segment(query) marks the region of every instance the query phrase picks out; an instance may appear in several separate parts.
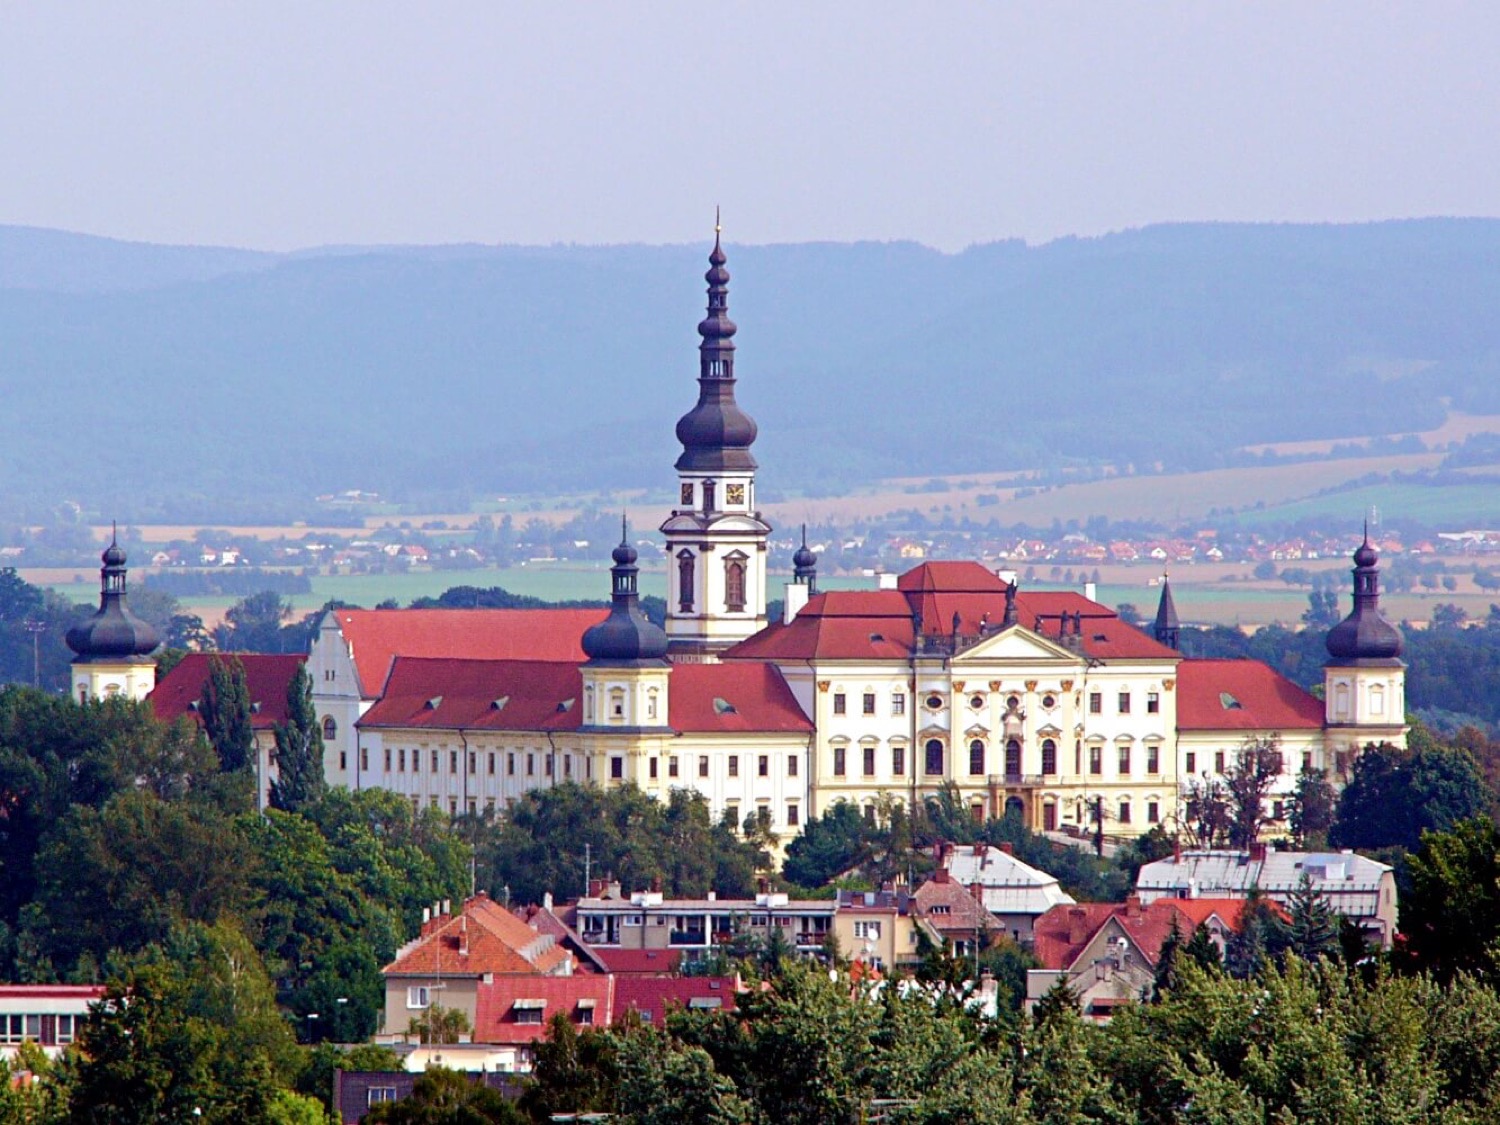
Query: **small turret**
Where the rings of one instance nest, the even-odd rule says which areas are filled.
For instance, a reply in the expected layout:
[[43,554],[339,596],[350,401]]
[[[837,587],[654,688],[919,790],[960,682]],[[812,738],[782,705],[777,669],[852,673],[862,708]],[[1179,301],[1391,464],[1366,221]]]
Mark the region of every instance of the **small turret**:
[[592,664],[662,662],[666,656],[668,640],[665,632],[646,617],[639,607],[637,553],[628,543],[628,527],[622,518],[622,541],[612,552],[612,601],[609,617],[585,631],[582,640],[582,648]]
[[140,700],[155,687],[155,664],[150,655],[163,643],[158,630],[132,613],[128,605],[126,554],[119,544],[116,530],[102,555],[100,607],[90,618],[68,630],[64,641],[77,656],[72,664],[74,697],[80,701],[117,696]]
[[1350,614],[1328,632],[1325,644],[1333,665],[1398,665],[1405,642],[1399,630],[1382,616],[1379,605],[1379,579],[1378,554],[1370,543],[1366,526],[1363,542],[1353,553],[1353,606]]
[[1153,630],[1153,634],[1158,643],[1174,649],[1178,648],[1180,636],[1180,623],[1167,574],[1164,573],[1161,580],[1161,593]]

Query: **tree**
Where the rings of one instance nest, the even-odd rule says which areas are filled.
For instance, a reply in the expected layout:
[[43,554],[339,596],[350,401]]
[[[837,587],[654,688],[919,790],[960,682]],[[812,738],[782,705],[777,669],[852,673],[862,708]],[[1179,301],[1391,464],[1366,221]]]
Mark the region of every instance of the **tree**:
[[1327,772],[1322,770],[1306,769],[1301,772],[1290,804],[1289,825],[1295,846],[1300,850],[1316,850],[1327,846],[1328,835],[1333,823],[1337,799],[1337,793],[1327,778]]
[[287,723],[276,725],[274,732],[278,775],[269,788],[271,803],[278,809],[294,811],[320,795],[325,786],[324,751],[321,728],[312,703],[311,680],[304,665],[299,665],[287,688]]
[[560,1113],[604,1113],[614,1111],[618,1101],[619,1069],[618,1056],[619,1040],[602,1029],[576,1027],[566,1013],[559,1012],[550,1019],[546,1038],[536,1044],[532,1081],[521,1097],[521,1107],[534,1120],[543,1120]]
[[362,1120],[370,1125],[527,1125],[527,1117],[498,1091],[489,1087],[482,1079],[439,1066],[430,1068],[417,1080],[408,1098],[375,1106]]
[[206,735],[218,754],[222,771],[229,773],[254,770],[255,753],[251,703],[243,664],[235,657],[216,657],[209,660],[210,672],[199,701],[198,713]]
[[1309,963],[1324,957],[1336,958],[1340,951],[1341,918],[1324,896],[1313,887],[1310,877],[1304,872],[1298,886],[1288,900],[1288,919],[1285,925],[1285,937],[1288,950]]
[[466,1014],[459,1008],[445,1008],[433,1002],[420,1017],[413,1018],[410,1023],[410,1031],[417,1036],[417,1042],[424,1044],[457,1044],[462,1036],[471,1032],[472,1027]]
[[1431,972],[1445,982],[1463,971],[1496,981],[1500,954],[1500,828],[1486,816],[1459,822],[1446,832],[1425,832],[1419,850],[1407,859],[1410,888],[1400,904],[1400,929],[1405,937],[1405,948],[1413,967]]
[[704,1125],[738,1125],[752,1119],[751,1107],[736,1092],[734,1083],[717,1072],[712,1057],[702,1047],[677,1045],[666,1035],[645,1029],[623,1038],[620,1051],[620,1105],[631,1125],[675,1125],[686,1122]]
[[1185,818],[1191,831],[1201,846],[1208,847],[1222,846],[1228,839],[1232,818],[1226,787],[1216,778],[1195,778],[1188,781],[1185,803]]
[[808,818],[801,834],[789,843],[783,867],[785,877],[804,887],[818,887],[826,885],[840,874],[863,863],[870,855],[866,823],[858,807],[851,803],[840,801],[831,806],[822,816]]
[[1356,760],[1351,779],[1340,795],[1336,820],[1329,841],[1337,847],[1374,848],[1397,846],[1412,850],[1419,848],[1423,830],[1445,831],[1460,821],[1487,814],[1492,799],[1471,756],[1439,745],[1415,726],[1411,738],[1417,749],[1402,749],[1386,744],[1367,748]]
[[1228,804],[1229,824],[1228,833],[1231,847],[1248,848],[1258,840],[1261,830],[1268,821],[1264,799],[1282,774],[1283,760],[1278,735],[1248,739],[1237,751],[1235,763],[1225,771],[1225,786]]
[[224,624],[215,632],[219,649],[227,651],[274,653],[288,651],[281,630],[292,614],[291,603],[275,591],[267,590],[240,599],[226,611]]
[[1283,921],[1275,906],[1262,893],[1258,887],[1252,887],[1244,900],[1236,929],[1227,941],[1224,956],[1224,966],[1231,975],[1241,979],[1251,978],[1268,963],[1279,960],[1286,948],[1286,935]]
[[1309,607],[1302,614],[1302,620],[1309,630],[1325,630],[1337,624],[1341,618],[1338,594],[1330,589],[1315,589],[1308,594]]

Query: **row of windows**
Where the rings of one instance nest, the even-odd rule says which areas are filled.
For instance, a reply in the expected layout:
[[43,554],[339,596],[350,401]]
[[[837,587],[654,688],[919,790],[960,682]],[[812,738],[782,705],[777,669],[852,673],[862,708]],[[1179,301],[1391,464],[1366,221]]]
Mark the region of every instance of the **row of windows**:
[[[1127,690],[1117,692],[1116,709],[1117,713],[1123,715],[1132,713],[1132,693]],[[1160,694],[1153,690],[1145,692],[1145,714],[1156,714],[1160,712]],[[1103,714],[1103,693],[1098,690],[1089,693],[1088,707],[1090,714]]]
[[[945,772],[945,744],[934,738],[924,744],[923,773],[942,776]],[[972,776],[986,776],[989,772],[988,747],[984,741],[976,739],[968,743],[968,773]],[[1006,742],[1003,753],[1003,768],[1006,776],[1019,776],[1022,772],[1022,745],[1013,739]],[[1045,777],[1058,775],[1058,745],[1050,737],[1041,743],[1041,772]],[[877,746],[861,746],[861,776],[872,777],[877,773]],[[897,745],[890,748],[890,767],[892,776],[906,776],[906,747]],[[833,746],[832,774],[840,778],[848,775],[848,747]],[[1103,773],[1104,746],[1096,744],[1089,747],[1088,765],[1090,774],[1099,775]],[[1145,751],[1145,766],[1147,775],[1160,774],[1160,747],[1148,744]],[[1132,746],[1118,746],[1118,773],[1129,776],[1134,760]],[[1081,743],[1075,742],[1074,773],[1083,773]]]
[[[766,778],[771,776],[773,765],[773,756],[769,754],[754,755],[755,776]],[[727,776],[731,778],[741,777],[741,754],[731,754],[726,757]],[[785,776],[798,778],[800,769],[800,755],[790,754],[785,756]],[[624,757],[617,755],[610,758],[610,777],[614,780],[621,780],[624,776]],[[696,776],[701,779],[709,779],[711,758],[706,755],[698,755],[696,759]],[[681,766],[679,756],[673,755],[666,758],[666,776],[670,779],[681,777]],[[653,757],[648,760],[648,776],[652,781],[660,778],[660,758]]]
[[[544,754],[504,752],[505,775],[517,776],[518,762],[524,765],[525,776],[536,776],[538,761],[540,757],[544,776],[554,777],[556,755],[550,752]],[[423,750],[386,747],[384,751],[384,768],[386,772],[408,772],[408,753],[411,773],[422,773]],[[447,751],[446,757],[437,749],[428,752],[431,774],[442,773],[442,764],[446,760],[449,774],[456,775],[460,773],[460,751]],[[485,754],[485,773],[494,776],[497,772],[498,752],[490,751]],[[479,756],[477,751],[467,751],[467,771],[469,775],[477,775],[479,771]],[[573,756],[565,753],[561,755],[564,778],[573,776]],[[369,770],[368,748],[361,748],[361,769]],[[589,761],[585,758],[586,774]]]
[[[877,696],[875,692],[864,692],[861,697],[861,714],[869,716],[875,715],[877,708]],[[904,715],[906,711],[906,694],[901,692],[892,693],[890,701],[890,714],[894,716]],[[832,701],[833,715],[847,715],[847,695],[843,692],[834,692]]]
[[[877,692],[863,692],[860,696],[861,714],[869,716],[877,714]],[[1132,714],[1133,695],[1130,690],[1117,692],[1116,704],[1117,714]],[[848,714],[848,695],[841,690],[833,693],[832,706],[834,715]],[[902,715],[906,714],[906,695],[902,691],[891,694],[890,715]],[[1154,690],[1145,692],[1145,714],[1160,714],[1160,693]],[[1089,694],[1089,712],[1102,715],[1104,695],[1100,690]],[[977,711],[987,705],[988,698],[980,693],[969,698],[970,707]],[[926,698],[928,709],[939,710],[944,704],[943,697],[935,693]],[[1046,693],[1041,700],[1043,708],[1050,710],[1056,706],[1058,700],[1054,694]],[[1012,695],[1006,699],[1006,706],[1013,711],[1020,708],[1020,696]]]
[[68,1044],[74,1041],[77,1020],[82,1019],[72,1014],[45,1015],[34,1014],[13,1014],[0,1016],[0,1043],[17,1044],[27,1041],[37,1042],[47,1046]]
[[[1227,768],[1232,767],[1237,763],[1230,756],[1232,752],[1220,749],[1213,752],[1213,772],[1221,775],[1226,773]],[[1199,756],[1196,751],[1185,751],[1183,757],[1184,773],[1190,777],[1198,772]],[[1301,770],[1306,773],[1315,767],[1312,751],[1303,751],[1300,757]],[[1291,762],[1290,756],[1284,756],[1284,763],[1289,766]]]

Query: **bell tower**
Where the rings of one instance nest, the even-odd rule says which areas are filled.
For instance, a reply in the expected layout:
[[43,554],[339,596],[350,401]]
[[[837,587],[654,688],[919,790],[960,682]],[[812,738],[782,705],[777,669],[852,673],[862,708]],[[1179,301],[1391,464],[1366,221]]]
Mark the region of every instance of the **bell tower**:
[[712,662],[725,649],[766,626],[766,562],[769,527],[756,508],[755,475],[757,464],[749,449],[757,434],[756,423],[735,402],[735,324],[728,316],[728,273],[716,216],[715,243],[709,259],[707,316],[699,323],[700,345],[699,402],[677,422],[676,435],[684,450],[675,463],[678,474],[678,503],[660,529],[666,540],[668,571],[668,602],[665,622],[669,659],[679,662]]
[[1404,747],[1406,738],[1404,687],[1405,665],[1400,658],[1405,644],[1401,632],[1380,613],[1378,553],[1370,543],[1366,527],[1364,540],[1353,556],[1353,606],[1349,615],[1329,631],[1325,642],[1330,658],[1325,665],[1325,724],[1329,729],[1330,747],[1357,750],[1365,744],[1387,742]]

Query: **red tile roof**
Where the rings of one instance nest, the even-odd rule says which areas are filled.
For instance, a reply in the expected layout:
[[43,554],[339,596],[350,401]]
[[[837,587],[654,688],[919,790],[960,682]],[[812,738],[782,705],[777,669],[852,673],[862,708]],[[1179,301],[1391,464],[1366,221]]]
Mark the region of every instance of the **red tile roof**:
[[449,976],[468,976],[517,974],[538,977],[564,970],[570,957],[566,950],[482,894],[466,901],[459,916],[442,915],[425,924],[419,937],[399,950],[395,960],[381,971],[386,975]]
[[626,975],[670,975],[676,973],[682,959],[682,951],[673,949],[653,950],[631,950],[590,947],[611,973]]
[[306,656],[299,654],[284,655],[247,653],[212,654],[204,653],[189,653],[159,682],[147,698],[158,718],[168,722],[186,714],[198,722],[196,706],[210,677],[211,665],[214,660],[238,660],[243,667],[252,707],[251,725],[258,730],[267,730],[288,719],[287,694],[289,685],[298,668],[306,662]]
[[1324,717],[1324,704],[1270,667],[1258,661],[1223,659],[1182,660],[1178,667],[1177,723],[1179,730],[1201,730],[1262,731],[1322,728]]
[[[568,731],[578,729],[582,721],[582,677],[577,664],[525,661],[429,659],[397,657],[383,696],[359,721],[359,727]],[[813,729],[778,670],[768,665],[674,665],[671,670],[667,724],[674,730],[694,733],[809,732]]]
[[[549,1022],[559,1012],[576,1023],[582,1010],[588,1006],[593,1010],[592,1025],[606,1027],[612,1019],[615,978],[606,975],[587,974],[568,977],[495,977],[491,984],[481,985],[478,991],[473,1042],[492,1044],[527,1044],[546,1037]],[[540,1022],[519,1022],[520,1011],[536,1011],[540,1001]]]
[[640,1012],[642,1019],[659,1024],[670,1009],[691,1007],[693,1001],[719,1001],[719,1007],[726,1010],[735,1008],[735,982],[732,978],[714,977],[671,977],[634,974],[615,977],[615,998],[613,1020],[618,1023],[632,1010]]
[[1174,918],[1179,932],[1185,940],[1198,925],[1216,916],[1231,930],[1238,926],[1243,906],[1242,899],[1206,899],[1190,900],[1160,899],[1146,907],[1117,903],[1084,903],[1056,906],[1039,917],[1034,924],[1034,952],[1044,969],[1069,970],[1102,928],[1113,919],[1121,926],[1151,965],[1155,965],[1163,943],[1171,933]]
[[588,609],[504,609],[334,610],[358,671],[362,694],[369,699],[379,695],[396,656],[545,661],[582,661],[581,636],[587,628],[603,619],[609,611],[604,608]]
[[933,591],[956,592],[990,592],[1004,594],[1007,584],[982,564],[972,561],[929,561],[919,565],[898,577],[897,588],[904,593]]

